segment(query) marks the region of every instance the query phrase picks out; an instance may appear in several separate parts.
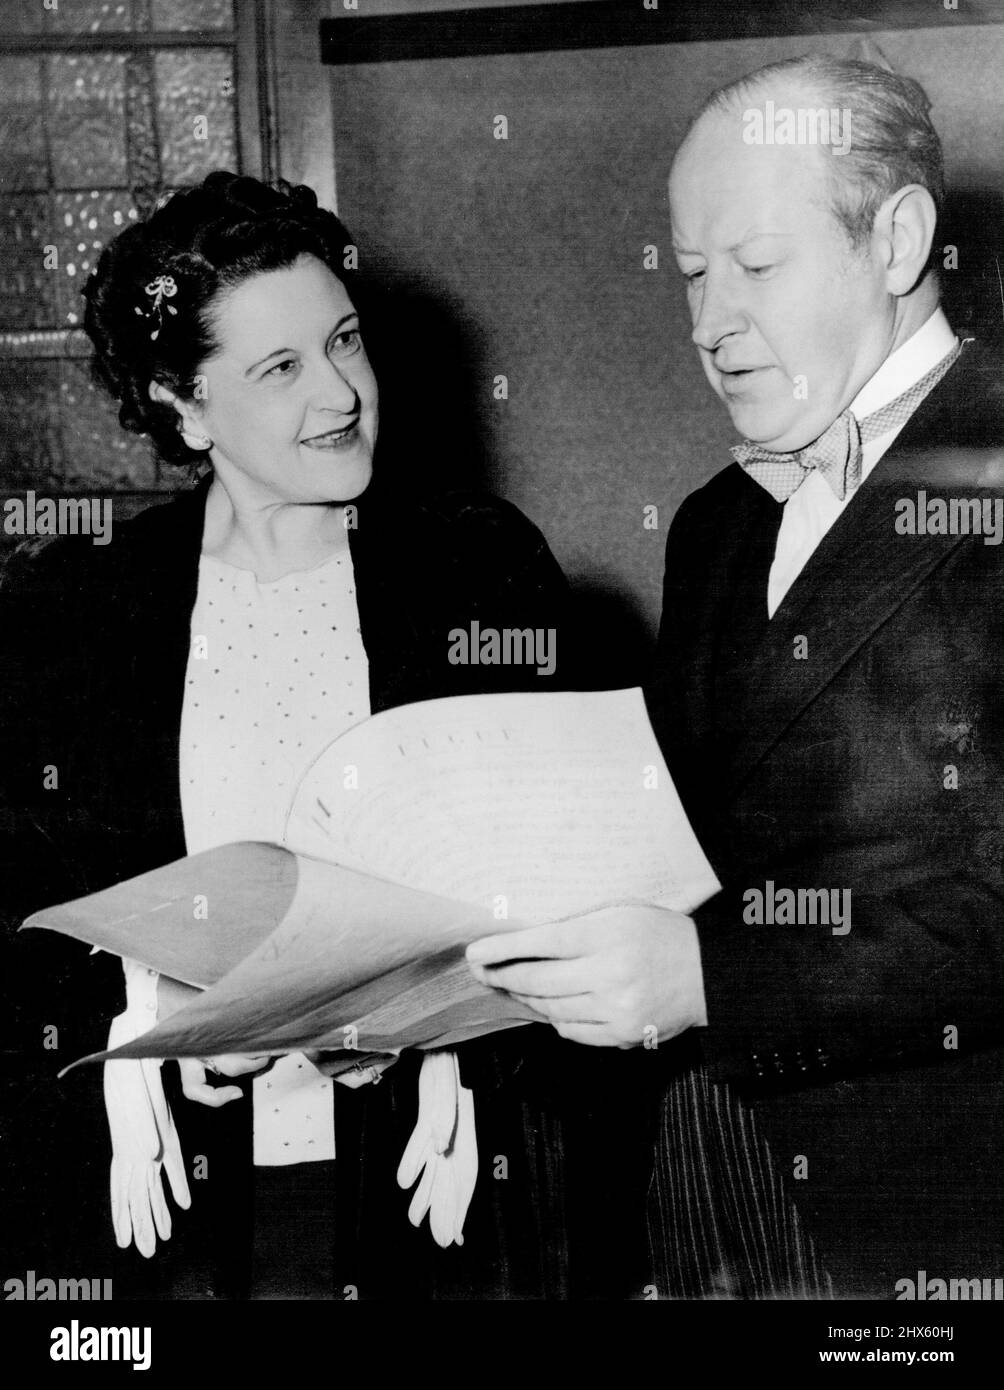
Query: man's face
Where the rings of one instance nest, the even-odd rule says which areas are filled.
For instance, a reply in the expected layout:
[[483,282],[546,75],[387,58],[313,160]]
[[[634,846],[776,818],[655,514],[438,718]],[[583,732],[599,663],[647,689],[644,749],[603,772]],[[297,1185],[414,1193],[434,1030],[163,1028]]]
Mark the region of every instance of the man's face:
[[693,334],[705,372],[741,435],[779,451],[793,451],[815,440],[846,407],[888,354],[894,333],[895,299],[887,292],[883,271],[869,249],[857,254],[831,209],[825,159],[835,157],[814,146],[744,144],[741,110],[707,113],[678,152],[669,180],[674,250],[686,280]]

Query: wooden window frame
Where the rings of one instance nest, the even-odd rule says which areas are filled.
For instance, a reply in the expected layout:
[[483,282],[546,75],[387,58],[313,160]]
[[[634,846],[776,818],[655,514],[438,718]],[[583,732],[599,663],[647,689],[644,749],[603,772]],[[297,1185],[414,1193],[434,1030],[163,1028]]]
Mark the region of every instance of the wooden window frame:
[[[267,181],[277,176],[279,157],[276,120],[277,102],[274,0],[242,0],[234,6],[234,25],[232,29],[177,31],[135,31],[29,34],[0,33],[0,55],[33,57],[48,54],[153,51],[187,48],[231,49],[234,57],[236,134],[239,169]],[[0,358],[88,358],[91,354],[90,343],[82,329],[71,328],[7,330],[0,323]]]

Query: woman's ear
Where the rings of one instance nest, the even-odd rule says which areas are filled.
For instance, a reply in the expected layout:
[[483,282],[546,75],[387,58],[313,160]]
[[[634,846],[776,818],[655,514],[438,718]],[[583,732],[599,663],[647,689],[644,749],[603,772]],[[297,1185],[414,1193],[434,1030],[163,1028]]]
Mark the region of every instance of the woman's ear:
[[172,390],[157,380],[151,380],[149,385],[148,392],[150,399],[158,403],[168,405],[172,407],[181,414],[184,410],[185,404]]
[[212,448],[212,440],[202,432],[200,422],[193,406],[160,382],[152,380],[147,391],[152,401],[173,407],[178,416],[177,426],[183,439],[190,449],[202,452]]

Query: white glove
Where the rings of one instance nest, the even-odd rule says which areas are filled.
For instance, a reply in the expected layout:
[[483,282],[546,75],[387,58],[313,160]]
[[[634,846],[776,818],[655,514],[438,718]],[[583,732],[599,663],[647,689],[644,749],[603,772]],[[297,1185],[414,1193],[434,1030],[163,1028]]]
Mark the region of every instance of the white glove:
[[[110,1176],[112,1217],[117,1246],[127,1248],[133,1239],[142,1256],[151,1257],[156,1249],[156,1234],[166,1241],[171,1233],[171,1218],[162,1186],[161,1169],[165,1167],[175,1202],[184,1209],[190,1208],[191,1201],[179,1139],[163,1090],[159,1060],[120,1059],[104,1063],[104,1092],[113,1152]],[[108,1044],[111,1049],[133,1041],[151,1028],[156,1020],[156,975],[125,961],[128,1009],[112,1021]]]
[[432,1236],[441,1247],[463,1243],[463,1225],[475,1187],[478,1165],[473,1092],[461,1086],[457,1053],[446,1051],[425,1053],[419,1079],[419,1111],[416,1125],[396,1173],[399,1186],[407,1190],[420,1178],[409,1208],[409,1220],[417,1228],[428,1211]]

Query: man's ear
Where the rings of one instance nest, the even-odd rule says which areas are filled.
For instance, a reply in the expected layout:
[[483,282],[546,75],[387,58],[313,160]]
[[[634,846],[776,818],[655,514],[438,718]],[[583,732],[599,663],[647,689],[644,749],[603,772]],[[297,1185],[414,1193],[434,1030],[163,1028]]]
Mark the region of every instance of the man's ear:
[[934,201],[929,191],[920,184],[909,184],[898,190],[883,203],[876,216],[875,231],[881,239],[888,293],[898,297],[910,293],[922,278],[927,268],[934,236],[937,217]]

